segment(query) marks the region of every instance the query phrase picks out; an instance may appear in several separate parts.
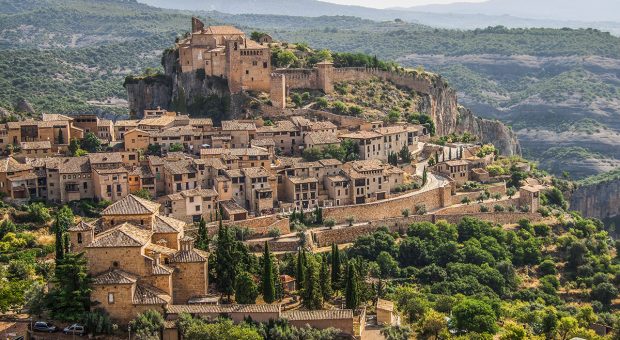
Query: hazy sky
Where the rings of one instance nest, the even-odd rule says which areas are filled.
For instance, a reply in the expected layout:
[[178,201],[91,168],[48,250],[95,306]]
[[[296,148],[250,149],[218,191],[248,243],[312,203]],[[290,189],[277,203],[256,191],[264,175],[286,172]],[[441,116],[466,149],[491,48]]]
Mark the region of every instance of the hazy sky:
[[458,2],[482,2],[486,0],[320,0],[323,1],[347,5],[358,5],[368,7],[382,8],[391,7],[410,7],[418,5],[437,4],[442,4]]

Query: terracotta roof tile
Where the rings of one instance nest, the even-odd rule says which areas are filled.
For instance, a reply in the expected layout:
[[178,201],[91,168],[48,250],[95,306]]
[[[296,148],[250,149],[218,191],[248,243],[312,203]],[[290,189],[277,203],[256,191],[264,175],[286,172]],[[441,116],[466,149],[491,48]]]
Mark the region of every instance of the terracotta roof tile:
[[68,231],[89,231],[94,229],[94,226],[90,224],[89,224],[82,220],[83,221],[81,221],[75,225],[69,228],[68,227]]
[[33,169],[31,165],[18,162],[18,161],[11,157],[3,159],[0,159],[0,172],[15,172],[31,170]]
[[111,152],[107,152],[105,153],[91,153],[87,155],[89,160],[90,160],[91,164],[103,164],[118,163],[122,163],[123,161],[122,160],[121,153]]
[[118,247],[141,247],[150,242],[152,232],[137,227],[128,223],[125,223],[119,226],[101,233],[96,236],[92,243],[86,247],[93,248]]
[[157,213],[159,210],[160,204],[158,203],[143,199],[131,194],[124,198],[112,204],[105,209],[100,213],[103,215],[141,215]]
[[119,269],[113,269],[102,273],[94,277],[93,278],[93,284],[98,285],[125,284],[132,284],[137,282],[137,277],[134,275]]
[[49,141],[37,141],[35,142],[21,142],[21,149],[24,150],[32,150],[47,149],[51,148],[51,142]]
[[223,131],[252,131],[256,130],[256,126],[254,122],[239,121],[233,120],[229,120],[231,121],[223,121],[221,122]]
[[200,262],[204,262],[208,260],[208,257],[198,253],[194,248],[193,250],[187,251],[183,250],[179,251],[172,255],[169,259],[171,263],[177,263]]
[[164,216],[156,215],[155,219],[155,223],[152,230],[156,233],[177,233],[183,231],[186,224],[185,222],[169,217]]
[[335,310],[296,310],[286,311],[281,314],[281,318],[286,319],[293,321],[300,321],[323,320],[330,320],[349,319],[353,319],[353,310],[349,309],[339,309]]
[[246,168],[242,169],[242,170],[246,177],[253,178],[264,177],[268,177],[271,175],[270,174],[265,168],[261,167],[249,167],[251,168]]
[[172,162],[165,161],[164,168],[173,174],[185,174],[196,173],[197,171],[191,159],[186,159],[184,160],[180,160]]
[[71,157],[63,158],[58,167],[59,172],[64,174],[81,173],[91,173],[91,168],[89,158],[85,156],[81,157]]
[[241,304],[219,305],[208,305],[194,304],[192,305],[169,305],[167,308],[167,314],[178,314],[184,312],[192,314],[211,314],[215,313],[219,314],[226,313],[280,313],[280,304],[247,304],[245,305]]
[[[142,305],[155,305],[166,304],[172,299],[167,294],[160,290],[154,287],[138,284],[136,287],[133,298],[133,304]],[[161,297],[167,298],[165,299]]]

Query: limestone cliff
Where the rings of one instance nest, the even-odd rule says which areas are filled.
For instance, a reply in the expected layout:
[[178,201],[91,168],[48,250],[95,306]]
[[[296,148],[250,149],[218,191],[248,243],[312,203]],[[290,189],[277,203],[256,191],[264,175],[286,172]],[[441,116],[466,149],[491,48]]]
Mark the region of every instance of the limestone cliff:
[[162,65],[164,69],[164,74],[147,76],[127,77],[125,84],[128,94],[129,107],[131,114],[142,118],[144,109],[149,109],[159,107],[188,113],[194,116],[208,116],[217,120],[229,113],[230,97],[226,80],[218,77],[208,77],[202,72],[181,73],[178,64],[178,52],[174,50],[167,50],[162,57]]
[[581,212],[585,216],[603,219],[620,215],[620,170],[597,176],[603,178],[600,181],[595,178],[591,181],[585,181],[579,184],[575,190],[570,195],[570,209]]
[[432,80],[428,91],[424,91],[427,96],[418,106],[418,110],[431,116],[436,126],[436,133],[439,135],[444,135],[452,133],[463,134],[461,133],[468,132],[477,137],[481,143],[493,143],[502,155],[521,155],[521,148],[515,134],[506,126],[501,122],[481,118],[474,115],[472,111],[463,107],[458,105],[456,91],[441,80],[441,76],[437,76]]
[[499,151],[503,155],[521,155],[521,148],[514,132],[501,122],[492,120],[485,119],[475,116],[469,109],[459,106],[458,111],[457,123],[455,129],[457,133],[468,132],[478,137],[478,140],[483,143],[492,143]]

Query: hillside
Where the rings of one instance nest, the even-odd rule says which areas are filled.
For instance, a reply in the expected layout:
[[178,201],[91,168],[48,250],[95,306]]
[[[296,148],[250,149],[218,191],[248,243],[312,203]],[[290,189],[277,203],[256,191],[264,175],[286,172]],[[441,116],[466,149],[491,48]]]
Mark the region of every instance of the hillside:
[[[547,16],[534,15],[539,7],[545,9],[551,8],[557,12],[559,8],[583,8],[571,5],[551,6],[540,5],[538,1],[531,1],[527,6],[520,6],[520,2],[516,2],[519,15],[512,13],[501,13],[486,11],[467,10],[468,3],[462,11],[449,6],[437,8],[430,7],[398,8],[377,9],[359,6],[343,5],[323,1],[313,0],[290,1],[284,0],[263,0],[259,2],[252,0],[222,0],[208,1],[180,0],[174,2],[166,0],[138,0],[143,3],[158,7],[194,11],[215,11],[234,14],[261,14],[291,16],[303,15],[309,17],[331,16],[338,15],[351,16],[380,21],[391,21],[397,19],[412,23],[422,24],[436,27],[458,29],[472,29],[484,27],[501,25],[509,27],[540,27],[561,28],[565,27],[578,28],[592,27],[620,34],[620,20],[610,21],[603,21],[599,19],[567,16],[563,17],[557,15]],[[614,11],[609,11],[609,7],[599,7],[601,11],[594,11],[598,8],[588,2],[589,8],[587,12],[593,12],[604,18],[618,18]],[[613,3],[613,0],[596,0],[602,2]],[[525,7],[529,10],[521,10]]]
[[[205,11],[201,16],[208,23],[231,23],[248,32],[255,30],[270,32],[277,38],[291,42],[304,41],[317,48],[329,48],[335,51],[363,52],[412,67],[422,66],[443,76],[459,93],[460,101],[479,115],[509,123],[519,137],[527,157],[541,161],[546,168],[553,169],[553,154],[546,151],[551,147],[558,147],[561,154],[572,154],[566,159],[572,178],[581,177],[609,170],[619,165],[620,155],[614,145],[620,131],[618,120],[620,71],[620,38],[595,30],[512,29],[497,28],[468,31],[436,29],[425,26],[391,21],[378,22],[350,17],[293,17],[269,15],[234,15]],[[160,53],[188,29],[189,13],[153,8],[131,1],[29,0],[25,1],[3,0],[0,4],[0,83],[0,106],[11,109],[19,98],[27,98],[37,111],[75,112],[86,111],[104,114],[127,114],[126,93],[122,86],[124,77],[149,67],[160,68]],[[576,146],[585,152],[574,152]]]
[[519,17],[541,19],[577,20],[586,21],[610,21],[620,22],[620,3],[613,0],[594,0],[586,2],[578,0],[547,0],[543,1],[533,0],[522,0],[517,2],[509,0],[489,0],[479,3],[459,3],[418,6],[408,8],[408,10],[438,13],[485,14],[483,15],[511,15]]

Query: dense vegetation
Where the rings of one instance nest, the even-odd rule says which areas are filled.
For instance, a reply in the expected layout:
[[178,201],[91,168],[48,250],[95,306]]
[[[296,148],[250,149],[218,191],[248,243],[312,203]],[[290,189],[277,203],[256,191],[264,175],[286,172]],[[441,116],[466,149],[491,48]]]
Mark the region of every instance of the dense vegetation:
[[[454,226],[443,222],[413,224],[399,235],[380,230],[369,236],[360,237],[348,252],[349,257],[360,257],[375,264],[378,276],[388,281],[383,294],[396,301],[399,309],[404,313],[409,325],[425,338],[433,334],[448,335],[447,330],[458,333],[480,333],[481,338],[487,338],[490,334],[501,333],[503,337],[517,329],[524,334],[516,338],[554,337],[563,338],[565,332],[590,339],[597,338],[587,328],[592,321],[610,324],[619,320],[611,305],[612,300],[617,298],[620,268],[609,238],[600,223],[583,219],[575,215],[571,220],[553,228],[545,224],[533,224],[523,221],[516,230],[507,230],[473,219],[466,219]],[[447,323],[444,319],[446,315],[452,315]],[[498,326],[498,322],[503,323],[503,330]],[[437,328],[429,329],[433,323]]]

